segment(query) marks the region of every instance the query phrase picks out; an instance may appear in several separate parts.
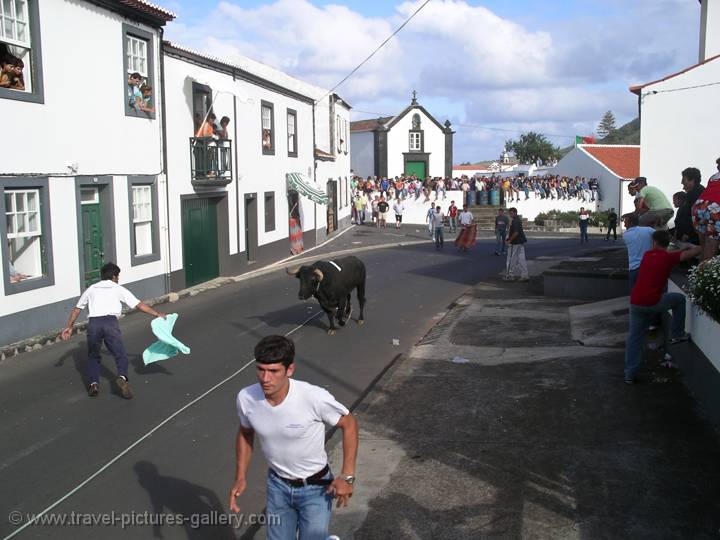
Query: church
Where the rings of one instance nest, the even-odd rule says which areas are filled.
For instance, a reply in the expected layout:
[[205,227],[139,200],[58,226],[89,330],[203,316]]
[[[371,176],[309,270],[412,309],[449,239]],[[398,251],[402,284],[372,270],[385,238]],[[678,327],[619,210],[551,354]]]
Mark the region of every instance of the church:
[[417,95],[414,90],[410,105],[396,116],[351,122],[351,167],[357,176],[395,177],[404,174],[415,175],[419,178],[432,177],[451,177],[453,158],[453,132],[449,120],[441,125],[417,100]]

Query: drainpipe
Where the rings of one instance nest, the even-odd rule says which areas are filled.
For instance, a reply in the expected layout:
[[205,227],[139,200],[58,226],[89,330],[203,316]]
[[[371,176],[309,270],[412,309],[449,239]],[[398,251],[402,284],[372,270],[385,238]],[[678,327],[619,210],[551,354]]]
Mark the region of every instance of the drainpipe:
[[[239,173],[238,164],[239,162],[238,151],[237,115],[237,96],[233,93],[233,112],[234,134],[235,160],[235,177],[236,199],[236,229],[237,241],[236,239],[237,252],[238,258],[241,252],[240,247],[241,240],[240,239],[240,218],[239,211],[240,207],[239,188]],[[233,81],[236,81],[235,71],[233,68]]]
[[167,263],[165,275],[165,290],[166,294],[171,293],[171,248],[169,190],[167,144],[166,105],[165,78],[165,71],[163,45],[164,30],[161,26],[160,31],[159,57],[160,55],[160,80],[161,102],[161,128],[162,150],[163,160],[162,167],[165,174],[165,183],[166,223]]
[[[315,115],[315,106],[317,102],[313,101],[312,108],[312,148],[313,170],[313,181],[317,186],[317,161],[315,156],[316,138]],[[317,238],[318,231],[317,224],[317,204],[318,203],[314,202],[314,227],[315,245],[319,244],[318,243]]]

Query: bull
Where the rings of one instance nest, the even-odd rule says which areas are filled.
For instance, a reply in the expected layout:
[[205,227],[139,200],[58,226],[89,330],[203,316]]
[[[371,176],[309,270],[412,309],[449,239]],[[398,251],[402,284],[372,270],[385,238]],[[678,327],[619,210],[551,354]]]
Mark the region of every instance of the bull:
[[366,270],[364,263],[353,255],[331,261],[318,261],[311,265],[305,265],[292,268],[285,268],[287,273],[298,278],[300,282],[299,299],[306,300],[313,295],[319,302],[321,307],[328,317],[329,321],[328,334],[334,335],[336,331],[335,321],[336,315],[339,326],[344,326],[352,311],[351,300],[351,291],[356,288],[360,311],[357,323],[363,325],[364,319]]

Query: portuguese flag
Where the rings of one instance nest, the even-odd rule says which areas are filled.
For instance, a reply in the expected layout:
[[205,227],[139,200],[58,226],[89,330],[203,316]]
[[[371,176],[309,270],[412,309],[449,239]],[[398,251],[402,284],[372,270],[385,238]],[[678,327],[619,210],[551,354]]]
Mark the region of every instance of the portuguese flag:
[[576,134],[575,141],[575,145],[582,144],[595,144],[595,140],[594,136],[577,136]]

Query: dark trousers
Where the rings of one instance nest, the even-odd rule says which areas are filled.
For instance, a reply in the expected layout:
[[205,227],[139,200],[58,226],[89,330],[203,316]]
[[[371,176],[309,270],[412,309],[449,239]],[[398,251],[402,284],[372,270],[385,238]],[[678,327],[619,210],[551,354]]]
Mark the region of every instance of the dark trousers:
[[88,324],[87,337],[88,352],[87,379],[88,384],[97,383],[99,380],[99,371],[101,359],[101,347],[103,340],[108,350],[114,357],[118,374],[128,378],[128,360],[123,343],[117,317],[113,316],[103,316],[99,317],[91,317]]
[[610,232],[612,231],[614,240],[617,240],[617,230],[616,232],[617,227],[617,223],[613,223],[611,222],[608,226],[607,234],[606,236],[606,240],[609,240],[610,236]]

